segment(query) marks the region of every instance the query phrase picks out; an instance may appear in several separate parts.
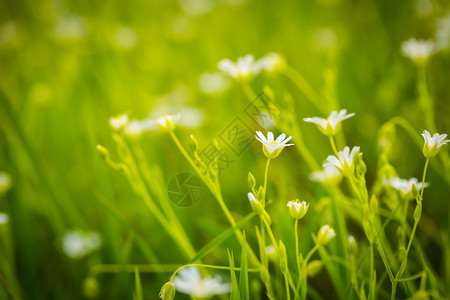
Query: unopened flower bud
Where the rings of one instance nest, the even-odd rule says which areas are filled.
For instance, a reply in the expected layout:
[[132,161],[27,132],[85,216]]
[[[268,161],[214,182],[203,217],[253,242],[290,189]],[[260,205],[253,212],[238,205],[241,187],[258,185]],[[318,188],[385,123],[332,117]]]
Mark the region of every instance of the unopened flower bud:
[[190,149],[192,152],[196,152],[198,148],[198,143],[194,135],[192,133],[190,136],[190,140],[189,145]]
[[258,215],[263,216],[265,212],[264,208],[260,201],[257,200],[253,194],[254,193],[250,193],[252,192],[248,193],[248,198],[252,208]]
[[308,210],[309,206],[305,201],[300,202],[300,200],[298,199],[287,202],[287,206],[289,207],[289,211],[292,218],[296,219],[300,219],[304,217]]
[[161,117],[157,119],[157,125],[161,131],[167,132],[172,131],[174,130],[176,126],[176,122],[178,118],[178,116],[172,115],[166,115],[163,117]]
[[319,244],[324,245],[326,244],[332,239],[336,236],[336,234],[333,228],[328,225],[325,225],[321,227],[318,234],[317,240]]
[[355,239],[352,235],[349,235],[347,238],[347,251],[349,254],[350,255],[355,255],[357,251],[357,243]]
[[313,260],[309,262],[307,266],[307,270],[308,276],[312,277],[316,275],[322,270],[323,266],[323,262],[319,260]]
[[100,285],[98,281],[95,277],[90,276],[86,278],[85,278],[83,282],[82,283],[82,292],[85,297],[89,299],[93,299],[98,298],[100,291]]
[[163,300],[173,300],[175,296],[176,290],[174,285],[172,282],[168,282],[164,284],[159,294],[159,298],[160,298]]
[[287,271],[288,267],[287,257],[287,253],[286,248],[283,242],[280,239],[278,249],[279,247],[280,263],[280,268],[283,274]]
[[255,178],[251,172],[249,172],[248,175],[248,184],[249,188],[253,190],[254,189],[256,185],[256,181]]

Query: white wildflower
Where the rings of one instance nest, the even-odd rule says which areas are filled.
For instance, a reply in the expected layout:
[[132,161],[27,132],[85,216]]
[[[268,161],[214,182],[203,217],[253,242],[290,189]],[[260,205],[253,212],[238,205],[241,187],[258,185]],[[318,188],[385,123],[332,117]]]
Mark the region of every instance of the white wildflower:
[[85,256],[91,253],[96,250],[100,247],[102,242],[100,234],[96,232],[91,231],[85,232],[77,230],[75,231],[70,231],[65,234],[62,239],[62,249],[69,257],[74,258],[80,258]]
[[225,294],[229,293],[231,288],[230,283],[223,283],[220,276],[202,278],[202,277],[199,271],[196,267],[186,267],[188,268],[181,269],[178,274],[173,281],[177,291],[184,293],[197,298],[205,298],[220,294]]
[[444,140],[447,136],[447,134],[441,134],[435,133],[432,137],[431,134],[426,130],[423,131],[422,135],[424,139],[423,153],[425,157],[430,158],[434,157],[439,151],[442,146],[450,142],[450,140]]
[[339,170],[340,170],[343,175],[350,175],[353,173],[354,165],[354,160],[356,155],[362,155],[359,151],[361,147],[353,147],[351,151],[350,152],[350,148],[346,146],[343,150],[338,152],[338,157],[337,157],[333,155],[328,156],[324,164],[322,165],[325,167],[330,166],[334,166]]
[[[410,178],[409,180],[403,179],[396,177],[392,177],[388,179],[390,180],[383,180],[384,184],[392,187],[400,192],[402,196],[408,199],[410,199],[414,198],[413,188],[417,191],[422,189],[422,182],[418,182],[418,178]],[[429,183],[425,182],[423,186],[424,188],[429,186]]]
[[283,133],[275,139],[273,133],[269,131],[267,134],[267,138],[259,131],[257,131],[255,136],[257,140],[261,142],[263,145],[263,151],[266,157],[272,159],[277,157],[286,146],[291,146],[295,144],[287,144],[288,141],[291,140],[292,136],[290,136],[286,138],[286,134],[284,133]]
[[112,128],[116,130],[119,130],[126,127],[129,121],[129,119],[128,114],[123,114],[118,116],[112,117],[109,119],[109,123]]
[[224,91],[229,88],[230,84],[230,79],[219,72],[215,72],[217,73],[204,73],[200,75],[198,83],[200,88],[204,94],[216,94]]
[[301,201],[298,199],[290,201],[287,203],[287,207],[289,207],[290,214],[292,218],[296,219],[300,219],[304,217],[306,214],[309,208],[309,204],[304,201],[299,202]]
[[179,115],[165,115],[165,116],[157,118],[156,122],[158,127],[163,131],[172,131],[175,129],[177,120],[179,119]]
[[256,62],[255,67],[255,69],[258,73],[261,69],[262,70],[269,72],[274,72],[283,69],[285,66],[285,62],[283,58],[278,54],[272,52],[261,58]]
[[332,239],[336,236],[335,230],[331,227],[329,225],[325,225],[320,228],[317,238],[318,243],[322,245],[324,245],[326,244]]
[[328,165],[324,167],[322,171],[316,171],[311,173],[309,177],[312,181],[316,182],[325,183],[339,183],[342,178],[342,175],[338,169],[333,165]]
[[7,214],[3,213],[0,212],[0,225],[8,223],[9,219],[9,216]]
[[304,119],[305,122],[313,123],[316,124],[320,131],[324,134],[328,136],[334,136],[339,130],[341,126],[342,121],[352,117],[356,114],[352,113],[347,114],[347,109],[343,109],[339,111],[332,111],[328,118],[326,119],[318,117],[309,117]]
[[434,43],[430,40],[417,40],[414,38],[412,38],[402,43],[402,51],[403,55],[409,58],[417,64],[424,64],[433,53],[435,47]]
[[257,74],[261,71],[256,63],[253,55],[246,55],[248,56],[238,58],[236,63],[235,63],[228,59],[221,60],[218,64],[218,68],[223,72],[234,78],[239,79],[247,79],[252,76]]

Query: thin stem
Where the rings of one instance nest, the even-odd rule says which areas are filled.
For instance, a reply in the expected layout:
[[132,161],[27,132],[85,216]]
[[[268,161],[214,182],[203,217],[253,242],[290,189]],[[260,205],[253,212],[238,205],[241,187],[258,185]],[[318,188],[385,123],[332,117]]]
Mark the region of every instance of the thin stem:
[[423,198],[423,195],[426,175],[427,170],[429,163],[429,159],[428,157],[425,163],[424,170],[423,174],[422,183],[420,194],[420,200],[424,199]]
[[297,266],[299,275],[300,277],[301,269],[300,259],[299,252],[299,247],[298,230],[298,220],[300,219],[295,219],[294,229],[295,239],[296,258]]
[[338,158],[338,153],[334,139],[334,137],[333,136],[329,136],[329,140],[333,151],[336,157]]
[[268,175],[269,166],[271,159],[269,158],[267,158],[266,166],[265,167],[264,180],[263,193],[262,202],[263,206],[265,206],[266,194],[267,185]]

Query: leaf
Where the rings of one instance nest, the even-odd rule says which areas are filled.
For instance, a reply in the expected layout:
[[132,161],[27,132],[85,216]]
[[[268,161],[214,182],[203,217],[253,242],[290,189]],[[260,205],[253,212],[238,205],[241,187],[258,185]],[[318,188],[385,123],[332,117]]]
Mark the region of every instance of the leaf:
[[139,272],[137,266],[135,269],[135,291],[133,294],[133,300],[141,300],[145,299],[143,297],[142,289]]
[[201,249],[199,250],[195,256],[191,259],[190,263],[193,263],[202,258],[215,248],[221,244],[234,233],[234,230],[243,226],[253,218],[256,215],[253,211],[241,220],[233,227],[231,227],[226,230],[220,234]]
[[241,256],[241,262],[240,283],[240,291],[241,299],[245,300],[249,300],[249,292],[248,271],[247,250],[247,245],[246,241],[245,232],[243,234],[243,240],[244,242],[242,247]]
[[234,257],[233,252],[229,252],[231,251],[228,249],[227,250],[229,260],[230,270],[231,280],[231,284],[230,299],[233,300],[239,300],[240,298],[239,289],[237,281],[235,272]]

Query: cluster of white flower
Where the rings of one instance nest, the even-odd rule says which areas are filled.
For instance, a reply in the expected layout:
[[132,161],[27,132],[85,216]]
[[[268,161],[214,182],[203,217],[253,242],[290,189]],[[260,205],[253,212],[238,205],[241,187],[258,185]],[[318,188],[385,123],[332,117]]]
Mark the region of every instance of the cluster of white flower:
[[398,178],[400,177],[390,177],[389,179],[383,178],[383,183],[385,186],[389,186],[399,191],[404,198],[410,199],[414,198],[413,189],[417,191],[422,189],[423,185],[424,188],[430,185],[426,182],[422,185],[422,182],[419,182],[417,178],[410,178],[409,180]]
[[414,37],[402,43],[402,51],[403,55],[409,58],[418,64],[422,64],[426,62],[433,53],[435,47],[434,43],[430,40],[416,40]]
[[202,277],[199,271],[196,267],[187,267],[179,271],[178,275],[174,277],[173,283],[175,286],[177,291],[188,294],[196,298],[205,298],[210,297],[214,295],[224,294],[229,293],[231,287],[230,283],[224,283],[220,276],[210,277]]

